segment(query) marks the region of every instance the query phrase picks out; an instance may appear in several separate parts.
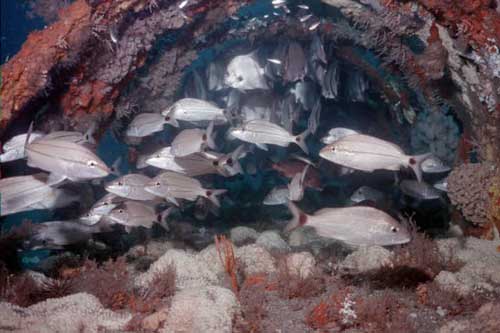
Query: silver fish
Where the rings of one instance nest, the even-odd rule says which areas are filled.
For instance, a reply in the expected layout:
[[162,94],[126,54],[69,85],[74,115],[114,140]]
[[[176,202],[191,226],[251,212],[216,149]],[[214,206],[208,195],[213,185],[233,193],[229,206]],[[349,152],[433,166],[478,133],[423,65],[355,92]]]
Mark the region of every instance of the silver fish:
[[409,232],[393,218],[386,213],[375,208],[358,206],[343,208],[325,208],[315,212],[312,216],[302,212],[291,202],[289,202],[289,208],[293,215],[292,219],[286,228],[286,231],[290,231],[300,226],[309,226],[314,228],[319,236],[328,238],[337,239],[349,244],[367,246],[377,245],[382,246],[395,245],[408,243],[410,240]]
[[146,164],[152,166],[165,170],[168,170],[180,173],[185,173],[185,169],[177,163],[175,155],[172,152],[172,147],[164,147],[149,156],[146,160]]
[[29,206],[29,208],[35,210],[42,209],[56,209],[68,206],[75,202],[79,202],[80,196],[76,194],[66,190],[58,188],[52,188],[52,190],[40,201],[36,203]]
[[304,4],[301,4],[297,5],[297,7],[305,10],[309,10],[309,6],[308,6]]
[[273,188],[266,196],[263,201],[264,206],[265,205],[281,205],[286,204],[289,200],[289,188],[286,186],[280,186]]
[[90,208],[88,212],[81,216],[80,215],[79,221],[83,223],[88,225],[92,225],[98,223],[103,217],[108,215],[112,210],[128,199],[120,197],[112,193],[108,193],[99,200]]
[[31,210],[30,206],[39,203],[54,190],[46,184],[49,175],[42,173],[33,175],[12,177],[0,179],[0,216],[3,216],[29,210]]
[[272,63],[275,64],[280,65],[282,64],[281,60],[278,59],[268,58],[267,61]]
[[350,129],[348,128],[339,127],[331,129],[330,129],[327,135],[320,140],[324,143],[328,145],[333,143],[338,140],[348,135],[356,134],[360,133],[355,130]]
[[201,76],[196,69],[193,69],[190,74],[186,82],[184,89],[184,96],[187,98],[194,98],[204,100],[206,100],[208,95],[204,80],[201,77]]
[[312,62],[320,62],[326,65],[327,63],[327,58],[323,43],[319,34],[314,34],[313,38],[312,38],[309,50],[309,56]]
[[402,192],[407,195],[416,199],[425,200],[430,200],[437,199],[441,198],[441,192],[432,186],[424,182],[419,182],[412,180],[402,180],[399,186]]
[[446,172],[451,170],[451,167],[450,167],[446,165],[437,157],[433,155],[428,158],[422,162],[421,167],[422,171],[425,173],[441,173]]
[[321,113],[321,103],[319,99],[318,99],[315,104],[308,119],[308,128],[311,134],[315,134],[319,126]]
[[366,91],[369,89],[369,82],[365,75],[361,72],[356,70],[349,73],[347,80],[347,97],[350,101],[355,102],[364,102],[365,100]]
[[[17,160],[22,159],[26,157],[25,150],[25,146],[27,133],[23,134],[17,135],[5,142],[2,148],[4,152],[0,156],[0,163],[3,163]],[[29,143],[44,136],[45,134],[37,132],[33,132],[30,136]]]
[[215,125],[219,125],[227,123],[228,120],[225,115],[224,109],[220,108],[216,105],[210,102],[204,100],[191,98],[184,98],[179,100],[167,109],[162,112],[162,115],[165,116],[172,125],[178,127],[178,122],[179,120],[202,126],[206,126],[209,122],[213,121]]
[[304,51],[302,47],[299,43],[293,41],[289,43],[287,52],[286,57],[284,63],[284,74],[283,79],[287,82],[294,82],[299,80],[303,80],[306,74],[307,66],[306,57]]
[[149,166],[146,162],[151,156],[152,158],[152,154],[140,154],[137,158],[136,165],[136,169],[143,169]]
[[89,143],[90,144],[95,144],[95,142],[92,135],[96,127],[91,127],[85,134],[75,131],[55,131],[48,134],[43,137],[43,139],[62,140],[75,143],[80,145]]
[[154,223],[158,223],[165,227],[163,223],[164,219],[170,212],[171,208],[168,209],[161,215],[156,214],[155,209],[152,207],[143,203],[134,201],[126,201],[111,211],[108,216],[109,220],[114,223],[124,225],[126,230],[129,231],[134,227],[152,228]]
[[439,190],[444,192],[448,192],[447,185],[448,187],[447,181],[447,177],[433,184],[433,187]]
[[253,53],[234,57],[229,63],[226,70],[225,81],[226,85],[236,89],[243,90],[263,89],[267,90],[269,87],[264,76],[264,70],[257,61]]
[[224,76],[225,68],[220,62],[214,61],[208,65],[206,74],[207,78],[208,89],[212,91],[218,91],[223,89],[224,87]]
[[320,152],[320,156],[325,159],[340,165],[359,170],[370,172],[381,169],[398,171],[401,167],[411,167],[419,181],[422,181],[422,175],[420,167],[421,162],[430,156],[429,154],[417,155],[416,156],[406,155],[400,147],[392,143],[371,136],[360,134],[353,134],[344,137],[325,147]]
[[289,199],[293,201],[298,201],[302,200],[304,193],[304,181],[308,170],[310,166],[311,165],[306,165],[304,169],[301,173],[297,173],[292,179],[288,187],[289,191]]
[[303,23],[310,19],[313,15],[311,14],[307,14],[307,15],[300,17],[299,20],[302,24]]
[[30,238],[27,246],[33,250],[37,249],[46,248],[57,249],[69,245],[86,242],[91,238],[94,233],[104,232],[103,227],[99,224],[92,226],[83,225],[73,221],[50,221],[36,225],[35,232]]
[[176,205],[178,205],[177,199],[185,199],[189,201],[195,201],[199,196],[207,198],[211,201],[218,207],[220,206],[217,196],[226,192],[226,190],[214,189],[205,189],[198,180],[178,173],[167,171],[157,176],[149,183],[145,187],[146,191],[161,197],[163,197]]
[[286,147],[292,142],[296,144],[308,155],[308,150],[305,139],[309,133],[308,129],[299,135],[295,136],[290,133],[278,125],[262,120],[253,120],[247,122],[240,126],[232,129],[230,131],[233,136],[243,141],[255,144],[262,149],[267,150],[266,144],[271,144]]
[[317,20],[317,21],[311,24],[308,28],[309,31],[313,31],[317,29],[320,25],[321,24],[321,20]]
[[62,140],[43,139],[39,139],[26,146],[26,150],[28,161],[28,166],[38,168],[52,173],[48,183],[52,185],[60,182],[66,179],[77,181],[106,177],[110,174],[110,170],[106,165],[99,157],[86,147],[70,142]]
[[149,182],[150,182],[151,178],[141,174],[128,174],[112,181],[105,186],[106,191],[117,195],[123,197],[134,200],[145,201],[154,200],[156,197],[150,193],[144,190],[144,186]]
[[331,60],[329,64],[326,72],[324,76],[323,82],[321,82],[322,90],[322,94],[325,98],[330,99],[336,99],[338,95],[339,84],[340,76],[340,72],[338,64],[335,60]]
[[219,174],[226,177],[234,176],[239,173],[243,173],[239,160],[239,159],[243,157],[245,153],[243,145],[242,145],[230,154],[221,154],[213,152],[204,152],[192,154],[184,157],[176,157],[175,162],[185,170],[182,173],[192,177],[195,176],[211,174]]
[[172,142],[171,147],[171,152],[174,156],[179,157],[187,156],[194,153],[201,152],[204,148],[208,147],[215,150],[216,148],[214,140],[214,136],[213,129],[214,124],[215,123],[211,122],[206,130],[196,129],[186,129],[182,131],[176,136]]
[[370,201],[374,203],[380,203],[384,201],[385,195],[380,191],[368,186],[362,186],[355,190],[350,197],[350,200],[355,203],[360,203],[364,201]]
[[290,93],[294,95],[296,102],[300,102],[305,110],[312,110],[317,103],[320,97],[313,83],[309,81],[298,81],[294,86],[294,87],[290,89]]
[[163,130],[164,126],[167,122],[167,121],[163,115],[156,113],[139,113],[133,120],[128,127],[126,132],[126,136],[135,138],[136,137],[141,138]]

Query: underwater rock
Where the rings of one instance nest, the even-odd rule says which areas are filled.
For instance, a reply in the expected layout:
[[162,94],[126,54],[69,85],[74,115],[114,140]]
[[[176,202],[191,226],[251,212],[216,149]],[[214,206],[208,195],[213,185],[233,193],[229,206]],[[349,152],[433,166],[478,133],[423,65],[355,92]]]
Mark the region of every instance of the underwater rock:
[[237,246],[241,246],[247,244],[255,242],[259,236],[258,232],[255,230],[251,228],[243,226],[239,226],[239,227],[232,228],[230,231],[230,238],[233,243]]
[[291,254],[286,257],[286,263],[288,271],[291,275],[299,276],[301,279],[305,279],[313,274],[316,263],[315,258],[308,252],[301,252],[299,253],[295,253]]
[[484,162],[485,163],[464,164],[454,168],[447,178],[448,184],[448,195],[452,204],[458,207],[466,219],[471,222],[479,225],[488,223],[489,199],[488,192],[492,184],[495,173],[495,166],[490,163]]
[[349,271],[353,271],[359,273],[365,273],[372,270],[376,270],[381,268],[386,265],[390,265],[394,254],[390,251],[380,246],[372,246],[368,247],[361,247],[353,253],[349,254],[339,266],[340,269]]
[[235,250],[236,257],[242,268],[245,276],[249,276],[260,273],[270,274],[277,272],[276,262],[273,256],[265,249],[255,244],[251,244],[239,248]]
[[9,303],[0,303],[0,327],[11,332],[33,332],[35,327],[37,333],[42,333],[63,332],[68,333],[113,331],[120,331],[124,330],[127,323],[131,318],[131,314],[125,313],[118,314],[110,310],[104,309],[96,297],[85,293],[79,293],[60,298],[51,299],[38,303],[27,308],[23,308]]
[[147,288],[159,273],[164,272],[170,267],[174,268],[176,272],[176,288],[180,290],[186,288],[191,288],[210,285],[217,284],[218,280],[216,275],[207,267],[206,263],[198,261],[196,256],[181,250],[172,249],[169,250],[155,262],[151,266],[148,271],[138,276],[135,281],[135,285],[142,289]]
[[258,237],[256,241],[256,245],[258,245],[270,251],[275,251],[281,253],[290,251],[290,247],[288,245],[281,237],[276,231],[265,231]]
[[466,296],[474,292],[482,291],[485,292],[500,291],[500,259],[496,247],[498,246],[497,242],[470,237],[466,239],[463,248],[456,239],[437,240],[437,244],[440,252],[445,257],[453,256],[455,260],[462,262],[464,266],[454,273],[442,270],[434,280],[445,290],[451,290],[457,292],[461,295]]
[[178,292],[172,300],[172,304],[164,328],[159,331],[167,333],[182,332],[228,333],[232,332],[232,322],[234,317],[240,310],[238,302],[234,294],[228,289],[215,286],[210,286],[197,289],[188,289]]
[[333,256],[340,257],[344,257],[357,248],[336,240],[326,238],[319,236],[313,228],[309,227],[301,227],[292,231],[288,237],[288,243],[294,251],[307,251],[312,253],[316,258],[321,257],[321,258]]
[[453,320],[448,322],[439,329],[438,333],[458,333],[481,332],[496,332],[500,326],[500,318],[497,313],[500,313],[500,303],[489,302],[481,306],[474,316],[474,317],[461,320]]

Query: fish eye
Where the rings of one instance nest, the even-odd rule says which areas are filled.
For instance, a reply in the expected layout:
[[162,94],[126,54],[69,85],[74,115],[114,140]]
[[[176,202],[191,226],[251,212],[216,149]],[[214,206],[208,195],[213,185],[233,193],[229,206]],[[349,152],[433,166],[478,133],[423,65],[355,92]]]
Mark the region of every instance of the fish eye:
[[157,181],[156,186],[160,186],[161,184],[162,183],[158,182]]
[[203,141],[207,141],[207,135],[205,134],[203,134],[202,139]]
[[394,233],[398,232],[398,228],[396,227],[391,227],[391,231]]
[[118,211],[119,213],[123,213],[124,212],[123,209],[119,209]]
[[123,186],[123,183],[122,182],[118,182],[118,186]]
[[106,206],[110,204],[108,202],[104,202],[103,205]]
[[233,164],[233,162],[232,158],[230,158],[225,162],[230,166],[234,165]]
[[219,161],[213,161],[213,165],[216,166],[220,165],[219,164]]
[[242,81],[244,80],[243,76],[239,75],[241,76],[237,76],[237,80],[241,82]]
[[161,156],[162,155],[158,154],[157,153],[156,158],[160,158]]
[[336,147],[331,147],[331,151],[334,152],[336,151]]
[[87,165],[91,167],[95,167],[97,164],[97,162],[96,161],[92,161],[92,160],[88,162]]
[[165,119],[165,121],[168,121],[172,118],[170,116],[166,116]]

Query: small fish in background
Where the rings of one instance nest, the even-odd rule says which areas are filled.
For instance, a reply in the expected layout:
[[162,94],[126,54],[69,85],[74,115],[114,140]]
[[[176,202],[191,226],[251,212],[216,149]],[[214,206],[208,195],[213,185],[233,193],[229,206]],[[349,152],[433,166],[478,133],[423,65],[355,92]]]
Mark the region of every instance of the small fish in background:
[[79,222],[88,225],[93,225],[99,222],[102,218],[106,216],[115,208],[128,199],[118,196],[112,193],[108,193],[100,199],[90,208],[88,212],[79,217]]
[[263,204],[268,206],[281,205],[287,204],[289,200],[289,194],[290,194],[288,186],[277,186],[272,189],[265,197],[263,201]]
[[289,191],[289,199],[293,201],[301,201],[304,195],[304,181],[308,170],[310,166],[311,165],[306,165],[304,169],[301,173],[297,173],[292,179],[288,187]]
[[110,170],[102,160],[93,152],[89,149],[75,143],[62,140],[41,138],[27,145],[25,149],[27,154],[28,166],[41,169],[51,173],[47,184],[53,185],[57,184],[67,179],[74,181],[79,181],[105,177],[110,174]]
[[217,149],[214,140],[215,133],[214,135],[213,130],[214,124],[215,123],[211,122],[206,130],[197,129],[186,129],[182,131],[176,136],[172,142],[171,147],[171,152],[174,156],[178,157],[182,157],[186,156],[203,151],[207,147],[215,150]]
[[317,91],[315,86],[312,82],[308,81],[298,81],[290,90],[290,92],[295,98],[296,103],[300,103],[305,110],[309,111],[313,109],[319,102],[320,105],[319,97],[320,97]]
[[132,138],[140,138],[148,136],[154,133],[162,131],[164,129],[164,125],[168,123],[164,116],[158,113],[140,113],[135,117],[129,125],[125,133],[127,137]]
[[308,128],[311,134],[315,134],[319,126],[321,113],[321,102],[318,100],[315,104],[308,119]]
[[451,167],[450,167],[446,165],[437,157],[433,155],[431,155],[431,156],[424,160],[421,165],[421,168],[424,173],[442,173],[447,172],[451,170]]
[[309,57],[311,61],[315,62],[319,62],[325,65],[328,63],[326,54],[323,43],[319,34],[314,34],[314,35],[311,41],[309,49]]
[[165,147],[158,150],[152,154],[147,157],[145,161],[147,165],[162,169],[176,172],[180,173],[184,173],[186,171],[182,166],[177,163],[178,159],[176,157],[172,152],[172,147]]
[[207,87],[205,86],[205,82],[202,78],[199,72],[195,69],[193,69],[188,77],[187,82],[186,80],[186,85],[183,90],[184,90],[184,97],[189,98],[194,98],[204,100],[206,100],[208,96]]
[[226,192],[226,190],[218,189],[205,189],[202,185],[199,180],[177,173],[169,171],[162,173],[154,178],[145,186],[145,190],[157,196],[163,197],[163,198],[177,206],[179,205],[176,199],[184,199],[190,201],[195,201],[199,196],[207,198],[218,207],[220,206],[217,196]]
[[65,189],[51,187],[52,191],[48,192],[46,196],[40,201],[27,207],[30,209],[35,210],[51,210],[65,207],[69,206],[74,203],[80,202],[81,197],[77,194],[72,192]]
[[367,201],[372,202],[376,204],[378,204],[382,203],[385,199],[385,194],[382,192],[371,187],[367,186],[362,186],[355,190],[350,197],[350,200],[355,203],[359,203]]
[[340,127],[336,127],[338,128],[334,128],[330,129],[326,136],[324,136],[321,140],[321,142],[328,145],[333,143],[338,140],[348,135],[357,134],[361,134],[357,131],[352,129]]
[[197,126],[205,126],[212,122],[216,125],[221,125],[228,122],[224,109],[218,107],[218,106],[211,102],[199,99],[189,98],[184,98],[179,100],[161,113],[173,126],[179,127],[178,120],[193,124]]
[[363,246],[371,246],[376,245],[383,246],[398,245],[408,243],[411,239],[410,235],[406,228],[388,214],[375,208],[359,206],[343,208],[324,208],[317,211],[312,215],[306,214],[290,201],[288,205],[293,217],[285,229],[286,233],[300,226],[308,226],[314,228],[319,236],[340,240],[348,244]]
[[322,88],[322,94],[324,98],[331,99],[337,99],[339,91],[340,70],[337,61],[331,60],[328,66],[323,80],[320,84]]
[[144,187],[147,183],[151,181],[151,178],[141,174],[127,174],[116,179],[109,183],[105,186],[105,190],[110,193],[129,199],[141,201],[146,201],[153,200],[157,197],[146,191],[145,192]]
[[214,61],[209,63],[206,70],[207,84],[209,91],[218,91],[224,89],[224,82],[225,68],[221,62],[217,61]]
[[399,186],[402,192],[407,195],[416,199],[423,200],[431,200],[443,198],[441,196],[441,192],[432,186],[424,182],[420,182],[413,180],[402,180]]
[[[305,167],[309,163],[301,161],[286,160],[278,163],[273,163],[271,167],[272,169],[277,171],[283,176],[287,178],[293,178],[296,174],[301,172]],[[308,170],[304,182],[304,186],[307,188],[312,188],[317,190],[321,190],[322,188],[321,176],[318,170],[314,168]]]
[[229,63],[226,69],[225,84],[231,87],[242,91],[258,89],[268,90],[269,88],[264,76],[264,70],[258,62],[253,52],[248,54],[234,57]]
[[306,56],[302,47],[300,44],[292,40],[288,45],[287,53],[283,63],[284,67],[284,73],[283,78],[285,82],[293,82],[303,80],[306,74],[307,68]]
[[320,152],[320,156],[325,159],[340,165],[354,169],[369,172],[380,169],[397,171],[402,167],[408,167],[413,170],[419,182],[422,182],[422,173],[420,167],[422,161],[429,157],[429,154],[418,155],[414,156],[406,155],[400,147],[392,143],[371,136],[360,134],[353,134],[344,137],[325,147]]
[[447,177],[440,180],[433,184],[433,187],[439,190],[444,192],[448,192],[448,190],[447,185],[448,187],[447,181]]
[[321,87],[323,84],[327,69],[328,64],[326,54],[323,43],[320,36],[316,33],[313,37],[308,50],[308,56],[307,67],[308,65],[307,75],[311,80],[315,82]]
[[268,150],[266,144],[271,144],[283,147],[287,147],[291,143],[295,143],[308,155],[308,149],[304,139],[309,135],[309,129],[299,135],[295,136],[279,126],[270,122],[262,120],[251,120],[238,127],[229,130],[233,136],[243,141],[255,144],[258,147],[264,150]]
[[172,208],[167,209],[163,213],[159,215],[155,213],[155,209],[152,207],[143,203],[134,201],[126,201],[111,211],[108,216],[109,220],[117,224],[125,226],[126,231],[129,232],[135,227],[142,227],[150,229],[154,223],[158,223],[163,227],[168,230],[168,228],[164,222],[165,218],[170,214]]
[[[3,163],[17,160],[22,159],[26,157],[25,150],[25,145],[26,141],[27,133],[23,134],[20,134],[13,137],[4,143],[2,148],[4,152],[0,156],[0,163]],[[38,132],[33,132],[30,136],[29,143],[30,143],[37,139],[42,138],[45,134]]]
[[83,225],[75,221],[48,221],[36,225],[34,229],[34,234],[25,243],[25,247],[32,249],[30,250],[43,249],[62,249],[66,246],[80,243],[84,243],[91,239],[93,234],[109,231],[109,228],[99,223],[92,226]]

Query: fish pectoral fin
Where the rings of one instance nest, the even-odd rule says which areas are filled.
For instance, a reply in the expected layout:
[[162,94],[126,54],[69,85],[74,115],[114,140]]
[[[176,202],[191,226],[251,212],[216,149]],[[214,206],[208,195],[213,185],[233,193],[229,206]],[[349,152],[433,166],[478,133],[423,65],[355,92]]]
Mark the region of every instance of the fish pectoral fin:
[[48,178],[46,184],[49,186],[54,186],[58,185],[64,181],[67,177],[64,175],[52,173],[51,172]]
[[169,197],[165,198],[168,199],[166,200],[177,206],[179,206],[179,204],[177,200],[173,197]]
[[260,143],[255,143],[256,146],[261,149],[265,151],[268,151],[268,149],[267,145]]

